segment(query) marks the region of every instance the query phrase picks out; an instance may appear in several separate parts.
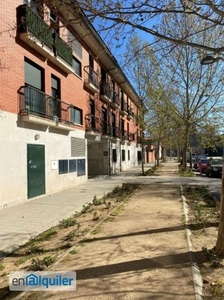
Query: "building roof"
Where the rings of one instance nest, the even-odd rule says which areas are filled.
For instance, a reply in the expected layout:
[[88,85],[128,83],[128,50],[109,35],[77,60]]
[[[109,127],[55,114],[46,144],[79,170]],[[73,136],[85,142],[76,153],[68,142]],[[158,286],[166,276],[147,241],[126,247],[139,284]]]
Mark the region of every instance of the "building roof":
[[84,13],[78,6],[78,4],[74,1],[63,2],[63,5],[58,4],[57,8],[60,13],[65,21],[68,22],[69,20],[69,27],[75,31],[81,41],[85,43],[91,51],[91,53],[103,66],[106,70],[116,81],[121,88],[138,107],[142,107],[143,103],[127,77],[120,67],[119,64],[113,55],[97,32]]

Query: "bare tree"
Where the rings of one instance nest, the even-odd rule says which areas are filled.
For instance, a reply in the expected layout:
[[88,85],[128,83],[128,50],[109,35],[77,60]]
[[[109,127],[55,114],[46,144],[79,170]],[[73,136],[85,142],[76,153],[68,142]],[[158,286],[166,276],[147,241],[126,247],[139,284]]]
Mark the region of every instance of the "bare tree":
[[[121,2],[119,1],[93,0],[78,0],[74,1],[68,0],[52,1],[46,0],[56,7],[61,7],[65,6],[71,9],[77,9],[81,8],[86,14],[88,18],[91,22],[96,22],[99,26],[100,31],[105,33],[104,38],[109,31],[117,41],[118,46],[126,39],[128,34],[133,32],[133,30],[141,31],[151,36],[171,42],[182,46],[188,45],[195,48],[200,49],[204,52],[209,52],[220,53],[224,51],[224,47],[222,41],[224,30],[223,26],[224,22],[224,10],[223,1],[219,0],[215,1],[211,0],[178,0],[163,0],[159,1],[155,0],[140,1],[140,2],[134,0]],[[201,25],[197,28],[192,29],[187,32],[183,32],[178,37],[171,29],[164,32],[161,28],[161,18],[168,16],[171,18],[182,15],[193,16],[196,23]],[[204,43],[196,39],[192,39],[192,37],[200,35],[214,29],[218,30],[217,41],[212,45],[208,42]],[[71,22],[71,16],[69,18]]]

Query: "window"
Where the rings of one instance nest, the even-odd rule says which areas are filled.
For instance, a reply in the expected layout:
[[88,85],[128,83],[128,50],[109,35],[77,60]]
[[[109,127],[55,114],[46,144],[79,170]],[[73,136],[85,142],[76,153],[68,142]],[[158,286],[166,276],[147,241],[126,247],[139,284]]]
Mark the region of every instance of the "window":
[[78,177],[81,176],[85,175],[85,159],[78,159],[77,162],[77,175]]
[[68,173],[68,160],[59,160],[59,174],[63,174]]
[[117,160],[117,153],[116,149],[112,149],[112,162],[115,162],[116,164]]
[[122,161],[125,161],[125,150],[122,150]]
[[82,76],[81,71],[81,62],[74,57],[73,57],[72,61],[72,65],[75,73],[76,74],[81,77]]
[[50,106],[50,110],[51,116],[55,116],[60,117],[60,102],[57,100],[60,99],[60,81],[56,76],[52,75],[51,76],[51,95],[52,97],[49,104]]
[[73,106],[72,108],[71,106],[71,122],[81,125],[83,124],[82,115],[82,110]]
[[76,172],[76,159],[73,159],[69,160],[69,173],[74,172]]
[[130,150],[128,150],[128,160],[130,160]]
[[43,90],[44,74],[44,70],[37,65],[31,61],[29,59],[25,58],[24,65],[25,84],[27,87],[25,90],[25,108],[29,110],[31,112],[35,114],[41,115],[45,115],[46,111],[46,107],[45,94],[42,92]]
[[68,31],[67,36],[67,42],[70,47],[71,47],[73,51],[76,55],[77,56],[81,59],[82,59],[82,46],[81,44],[74,36],[70,31]]

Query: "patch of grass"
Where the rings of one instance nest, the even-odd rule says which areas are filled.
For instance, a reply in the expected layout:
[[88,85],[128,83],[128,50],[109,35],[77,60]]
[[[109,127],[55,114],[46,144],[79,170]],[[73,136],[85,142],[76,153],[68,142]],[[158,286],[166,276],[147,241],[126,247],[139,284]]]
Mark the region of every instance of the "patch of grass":
[[220,281],[222,280],[218,280],[214,282],[210,285],[210,290],[214,300],[223,300],[224,298],[224,282]]
[[75,249],[74,249],[70,251],[69,254],[74,255],[78,253],[79,252]]
[[28,249],[26,253],[29,254],[40,254],[44,252],[44,251],[43,247],[36,245],[31,245],[29,249]]
[[3,271],[5,267],[3,264],[3,263],[0,262],[0,271]]
[[78,234],[77,230],[75,230],[71,231],[68,235],[66,235],[64,239],[67,240],[71,240],[78,236]]
[[77,224],[77,222],[75,218],[73,217],[69,217],[69,218],[62,220],[59,225],[60,227],[65,228],[71,227]]
[[22,264],[23,264],[33,256],[30,255],[26,255],[28,256],[24,256],[17,260],[14,264],[17,266],[21,265]]
[[52,256],[47,256],[42,259],[37,258],[33,258],[31,262],[32,265],[31,268],[33,271],[39,271],[43,270],[47,267],[53,264],[56,260],[56,258]]
[[94,235],[98,234],[100,232],[101,228],[100,226],[97,226],[91,233]]
[[114,221],[115,218],[111,216],[112,217],[108,217],[103,221],[106,222],[110,222]]
[[145,171],[145,176],[153,176],[158,167],[155,165],[153,166],[149,169]]
[[55,249],[59,251],[61,250],[65,250],[68,249],[72,247],[72,244],[71,243],[67,243],[65,244],[60,246]]
[[45,241],[50,239],[57,234],[57,229],[54,227],[53,227],[48,230],[42,233],[36,237],[31,239],[28,243],[29,244],[33,244],[33,243]]
[[82,214],[88,213],[93,211],[93,209],[91,203],[90,203],[86,205],[83,205],[83,207],[81,211],[81,215]]
[[179,172],[180,177],[195,177],[195,174],[188,168],[189,169],[185,170],[180,169]]

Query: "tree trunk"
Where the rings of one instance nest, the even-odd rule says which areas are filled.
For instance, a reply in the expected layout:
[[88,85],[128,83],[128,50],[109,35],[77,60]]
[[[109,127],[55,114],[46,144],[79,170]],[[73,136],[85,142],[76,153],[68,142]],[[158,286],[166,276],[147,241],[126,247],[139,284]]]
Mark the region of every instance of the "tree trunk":
[[[222,186],[221,188],[220,211],[219,225],[217,241],[215,248],[215,250],[219,255],[224,256],[224,176],[222,171]],[[224,159],[223,161],[223,168],[224,166]],[[224,168],[223,169],[224,171]]]
[[142,144],[141,142],[142,150],[142,158],[141,162],[142,174],[144,177],[145,173],[144,169],[145,157],[145,149],[143,141],[143,138],[142,140]]

